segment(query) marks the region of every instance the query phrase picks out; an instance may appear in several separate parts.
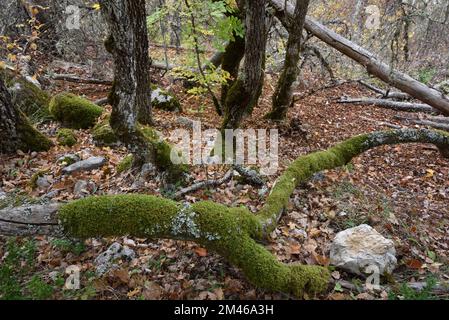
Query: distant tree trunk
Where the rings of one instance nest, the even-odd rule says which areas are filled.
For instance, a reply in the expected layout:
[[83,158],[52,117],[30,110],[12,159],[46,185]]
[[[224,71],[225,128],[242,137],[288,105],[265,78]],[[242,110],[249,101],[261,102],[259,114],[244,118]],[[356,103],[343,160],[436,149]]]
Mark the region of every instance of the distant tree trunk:
[[179,50],[181,46],[182,30],[182,23],[181,16],[179,12],[181,9],[181,3],[179,3],[177,9],[173,14],[171,18],[171,23],[170,44],[176,46],[177,53],[179,53]]
[[[229,87],[230,87],[234,84],[238,77],[241,62],[244,56],[245,52],[245,38],[234,34],[234,40],[229,42],[225,49],[221,65],[222,70],[227,71],[230,75],[230,80],[226,81],[228,82],[222,86],[221,93],[221,105],[224,106],[225,105]],[[244,0],[237,1],[238,11],[234,12],[233,15],[238,17],[243,20],[245,12],[244,5]]]
[[245,24],[246,28],[245,41],[245,64],[243,74],[229,89],[225,104],[225,115],[223,124],[223,128],[237,128],[244,116],[250,114],[257,103],[262,92],[264,76],[264,69],[265,65],[267,34],[266,11],[266,0],[246,0],[246,15]]
[[51,141],[35,129],[29,122],[25,115],[22,114],[13,104],[10,94],[7,89],[2,75],[0,75],[0,153],[13,153],[18,150],[27,151],[44,151],[49,149],[52,145]]
[[365,14],[361,11],[366,7],[367,1],[368,0],[357,0],[352,18],[352,40],[357,43],[358,43],[361,38],[361,36],[363,33],[365,17]]
[[100,0],[101,7],[109,28],[110,35],[106,42],[107,50],[113,54],[115,64],[114,83],[110,96],[110,102],[112,106],[111,126],[121,141],[126,144],[130,152],[136,155],[136,165],[154,160],[154,153],[151,146],[144,138],[137,128],[137,120],[143,124],[152,124],[150,76],[149,72],[150,64],[146,19],[145,0]]
[[300,54],[302,43],[302,33],[309,4],[309,0],[297,0],[294,15],[290,21],[289,35],[287,44],[285,60],[283,70],[280,77],[273,97],[272,110],[266,117],[275,120],[282,120],[286,118],[288,109],[291,105],[293,101],[293,92],[292,87],[298,76],[300,70],[299,66]]

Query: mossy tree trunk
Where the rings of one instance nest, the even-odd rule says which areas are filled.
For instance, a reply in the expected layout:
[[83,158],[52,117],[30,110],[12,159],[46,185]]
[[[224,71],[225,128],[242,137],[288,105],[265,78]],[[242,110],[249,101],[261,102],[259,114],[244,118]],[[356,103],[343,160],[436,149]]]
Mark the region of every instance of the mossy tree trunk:
[[124,195],[91,197],[61,205],[57,204],[19,207],[0,210],[0,234],[13,235],[60,234],[62,230],[69,235],[79,238],[118,236],[132,236],[151,239],[164,238],[196,242],[220,254],[242,270],[249,281],[260,288],[288,293],[301,297],[304,292],[317,293],[325,291],[328,285],[329,271],[324,267],[282,263],[257,241],[267,238],[277,225],[280,216],[286,208],[293,191],[315,173],[345,165],[354,157],[370,149],[383,145],[403,143],[430,143],[436,145],[444,157],[449,157],[449,133],[441,131],[405,129],[371,133],[353,137],[325,151],[321,151],[302,156],[295,160],[279,178],[270,193],[263,208],[255,215],[245,207],[231,208],[213,202],[203,201],[188,205],[157,197],[145,195]]
[[13,153],[20,149],[23,151],[44,151],[49,149],[52,145],[51,141],[34,128],[24,114],[19,111],[12,101],[11,96],[6,87],[3,76],[0,76],[0,153]]
[[132,153],[136,155],[136,163],[152,162],[154,158],[154,152],[152,147],[144,138],[137,128],[137,120],[143,124],[152,124],[151,103],[151,92],[149,68],[150,68],[149,47],[147,35],[145,0],[101,0],[100,4],[109,28],[110,35],[106,43],[107,50],[113,54],[115,66],[114,83],[110,97],[110,102],[113,108],[111,116],[111,126],[121,141],[125,143]]
[[225,102],[225,111],[223,124],[223,128],[237,128],[244,117],[252,113],[253,108],[257,104],[263,88],[265,61],[266,56],[267,28],[268,30],[266,7],[266,0],[246,0],[245,7],[246,16],[245,21],[245,63],[243,73],[233,84],[228,90]]
[[276,89],[273,96],[272,107],[272,111],[265,117],[275,120],[283,120],[287,117],[287,112],[293,101],[293,89],[292,87],[300,72],[299,67],[300,54],[302,43],[302,33],[310,0],[297,0],[294,14],[289,21],[289,35],[287,44],[285,60],[282,72],[278,81]]
[[[227,83],[222,86],[221,93],[221,105],[224,106],[225,105],[229,87],[233,85],[238,77],[239,73],[240,65],[245,53],[245,38],[234,34],[234,39],[228,43],[225,49],[222,60],[221,65],[222,70],[226,71],[230,74],[230,78]],[[237,17],[243,21],[245,15],[244,0],[237,1],[237,6],[236,11],[231,14],[236,17]]]

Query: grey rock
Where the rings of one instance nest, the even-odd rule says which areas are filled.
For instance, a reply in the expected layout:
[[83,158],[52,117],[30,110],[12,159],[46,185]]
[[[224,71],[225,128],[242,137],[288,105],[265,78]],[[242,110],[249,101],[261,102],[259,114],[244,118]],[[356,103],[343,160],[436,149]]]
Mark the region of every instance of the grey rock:
[[94,170],[100,168],[106,163],[106,159],[103,157],[91,157],[89,159],[77,162],[67,167],[62,170],[63,174],[70,174],[81,171],[89,171]]
[[88,186],[88,182],[84,180],[80,180],[76,182],[74,188],[74,195],[78,196],[82,195],[85,190],[86,190]]
[[259,197],[263,197],[268,194],[269,190],[267,186],[264,186],[260,189],[259,189],[258,193]]
[[61,190],[53,190],[49,192],[43,196],[42,197],[42,198],[51,199],[57,196],[58,196],[58,195],[60,191]]
[[36,186],[41,189],[45,189],[49,187],[51,185],[47,176],[41,176],[43,177],[38,177],[36,181]]
[[194,127],[194,123],[195,121],[189,118],[182,116],[181,116],[177,118],[177,123],[189,129],[192,129]]
[[74,195],[79,197],[80,196],[87,195],[95,192],[96,188],[96,186],[94,182],[92,181],[78,180],[80,181],[77,181],[74,187]]
[[98,276],[102,276],[112,268],[114,267],[114,263],[116,260],[123,259],[130,261],[136,257],[135,251],[126,246],[122,246],[119,242],[115,242],[104,252],[99,255],[94,261],[96,268],[96,273]]
[[59,158],[58,157],[57,163],[67,163],[65,164],[70,165],[72,164],[80,161],[81,160],[79,156],[75,154],[67,154],[65,155],[64,155]]
[[352,273],[360,275],[365,275],[367,266],[370,268],[369,274],[376,270],[381,274],[385,273],[392,273],[397,264],[396,253],[393,241],[384,237],[369,225],[364,224],[359,226],[342,231],[337,234],[334,239],[330,249],[330,263],[335,266]]
[[49,278],[54,281],[56,281],[58,278],[60,274],[58,271],[53,271],[49,273]]

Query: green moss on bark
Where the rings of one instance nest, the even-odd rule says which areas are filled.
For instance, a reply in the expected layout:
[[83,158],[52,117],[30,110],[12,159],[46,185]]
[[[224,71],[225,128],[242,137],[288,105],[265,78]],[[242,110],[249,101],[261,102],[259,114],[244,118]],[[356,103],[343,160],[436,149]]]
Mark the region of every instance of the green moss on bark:
[[26,116],[22,114],[22,119],[20,124],[17,124],[17,130],[20,136],[20,140],[19,149],[23,151],[48,151],[54,144],[43,134],[33,127]]
[[57,133],[57,140],[60,145],[65,146],[71,147],[75,145],[77,143],[77,139],[75,133],[70,129],[59,129]]
[[52,115],[66,126],[76,129],[86,129],[92,127],[103,112],[102,108],[81,97],[68,93],[62,93],[55,96],[51,99],[49,108]]
[[97,123],[91,131],[95,143],[99,145],[112,146],[116,145],[119,142],[118,138],[114,132],[110,125],[110,118],[109,116]]
[[292,293],[300,297],[304,292],[317,293],[326,289],[329,274],[326,269],[319,267],[291,266],[281,263],[267,250],[252,239],[249,234],[250,229],[257,225],[257,220],[251,217],[249,213],[245,213],[243,219],[235,211],[224,206],[209,202],[200,202],[189,207],[169,200],[147,195],[122,195],[114,196],[92,197],[72,202],[62,207],[59,214],[60,220],[64,228],[70,235],[81,238],[104,236],[121,236],[126,235],[147,238],[165,238],[194,241],[218,253],[243,270],[249,281],[263,289]]

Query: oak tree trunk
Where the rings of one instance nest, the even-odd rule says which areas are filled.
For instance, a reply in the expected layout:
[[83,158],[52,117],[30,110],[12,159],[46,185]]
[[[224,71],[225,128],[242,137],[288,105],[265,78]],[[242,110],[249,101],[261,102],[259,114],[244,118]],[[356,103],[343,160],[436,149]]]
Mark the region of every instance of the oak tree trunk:
[[[224,106],[225,105],[228,92],[229,88],[234,84],[238,77],[239,73],[240,65],[245,53],[245,38],[234,34],[234,39],[228,43],[225,49],[221,63],[221,68],[230,74],[230,78],[227,83],[222,86],[221,91],[221,105]],[[245,5],[244,0],[238,0],[237,5],[238,9],[234,12],[232,14],[242,20],[245,18]]]
[[272,111],[266,117],[275,120],[282,120],[286,118],[288,109],[291,105],[293,101],[293,89],[292,87],[298,76],[300,71],[299,66],[300,55],[302,43],[302,33],[309,4],[309,0],[297,0],[293,17],[291,17],[289,25],[289,35],[287,44],[285,60],[283,70],[278,81],[276,89],[273,96],[272,107]]
[[246,13],[245,24],[246,28],[245,39],[245,63],[243,73],[233,85],[228,92],[225,104],[225,114],[223,128],[237,128],[243,118],[251,113],[255,105],[257,104],[263,88],[267,35],[266,10],[266,0],[247,0],[245,6]]
[[149,49],[147,34],[145,0],[101,0],[101,7],[109,28],[110,35],[106,43],[106,47],[113,56],[115,65],[114,78],[114,83],[110,97],[110,102],[112,106],[111,126],[117,135],[127,146],[130,151],[136,155],[136,163],[153,162],[154,154],[151,147],[137,128],[137,121],[146,124],[152,124],[150,76],[149,71],[150,66]]

